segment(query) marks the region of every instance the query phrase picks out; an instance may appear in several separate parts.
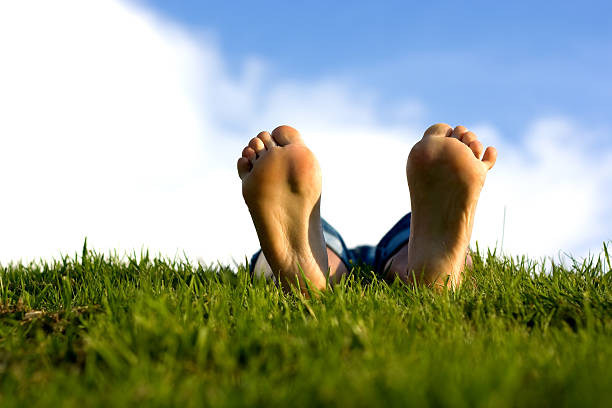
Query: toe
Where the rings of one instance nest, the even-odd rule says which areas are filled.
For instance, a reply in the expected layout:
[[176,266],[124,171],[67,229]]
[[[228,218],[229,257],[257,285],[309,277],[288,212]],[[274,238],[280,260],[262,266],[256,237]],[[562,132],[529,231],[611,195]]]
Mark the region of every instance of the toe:
[[246,158],[251,164],[254,163],[254,162],[256,158],[256,154],[254,150],[250,147],[248,146],[244,148],[242,153],[242,157]]
[[494,165],[496,161],[497,155],[497,151],[495,147],[489,146],[485,151],[482,161],[484,163],[487,165],[488,169],[491,169]]
[[452,137],[461,140],[463,135],[468,132],[468,129],[465,127],[460,125],[455,127],[450,137]]
[[252,139],[251,139],[248,146],[253,149],[256,155],[258,156],[267,149],[265,147],[263,142],[260,138],[256,137]]
[[461,141],[467,145],[468,145],[472,142],[477,140],[478,139],[475,133],[469,131],[465,133],[464,133],[460,139]]
[[468,146],[472,151],[477,159],[480,159],[481,156],[483,151],[483,147],[482,143],[478,140],[474,140],[468,144]]
[[247,158],[243,157],[241,157],[240,159],[239,157],[237,164],[237,168],[240,179],[244,179],[244,178],[250,171],[252,167],[251,163]]
[[450,135],[452,131],[452,127],[447,124],[439,123],[429,127],[425,132],[423,138],[429,137],[445,137]]
[[271,136],[270,133],[266,131],[261,131],[257,136],[263,143],[266,149],[269,150],[273,147],[277,146],[276,142],[274,140]]
[[283,146],[292,143],[296,143],[301,142],[301,137],[298,131],[292,127],[285,125],[283,125],[278,127],[273,131],[271,135],[278,145]]

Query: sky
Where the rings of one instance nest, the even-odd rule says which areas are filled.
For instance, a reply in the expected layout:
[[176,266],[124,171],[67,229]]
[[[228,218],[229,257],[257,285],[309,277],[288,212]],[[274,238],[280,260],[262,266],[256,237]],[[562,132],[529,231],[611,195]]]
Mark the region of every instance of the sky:
[[212,263],[241,262],[258,248],[257,238],[241,195],[235,164],[245,143],[259,132],[285,123],[296,127],[319,159],[323,172],[322,213],[342,234],[348,245],[374,244],[410,207],[404,171],[407,154],[429,124],[440,122],[467,126],[499,151],[498,162],[488,176],[477,213],[471,245],[534,258],[595,255],[612,236],[612,33],[608,20],[612,7],[603,2],[427,2],[171,2],[151,0],[53,1],[0,2],[0,263],[54,258],[79,252],[85,238],[98,252],[137,253],[148,248],[152,253]]

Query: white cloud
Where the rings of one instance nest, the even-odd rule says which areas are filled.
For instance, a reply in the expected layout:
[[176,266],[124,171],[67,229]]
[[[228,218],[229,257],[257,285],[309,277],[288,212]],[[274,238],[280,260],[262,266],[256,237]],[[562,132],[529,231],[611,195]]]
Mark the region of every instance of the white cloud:
[[[207,261],[241,259],[257,248],[257,240],[241,196],[234,164],[245,143],[259,131],[285,122],[298,128],[318,156],[324,172],[323,213],[343,234],[349,245],[375,242],[410,207],[404,172],[405,158],[422,131],[409,126],[391,127],[377,113],[377,101],[370,93],[330,78],[307,84],[266,77],[267,65],[255,59],[247,60],[238,75],[230,75],[220,51],[210,39],[183,30],[143,10],[118,1],[90,2],[54,1],[0,3],[0,165],[0,262],[78,252],[85,235],[98,251],[151,249],[170,256],[186,254]],[[504,248],[511,252],[553,256],[560,250],[583,254],[610,238],[610,197],[611,151],[598,152],[596,162],[581,137],[587,130],[562,118],[537,121],[519,145],[511,145],[490,126],[479,126],[485,143],[494,139],[500,150],[500,160],[487,182],[473,238],[491,246],[500,239],[503,207],[508,208]],[[425,108],[417,100],[398,105],[391,113],[408,112],[416,123]]]
[[494,140],[500,152],[498,163],[489,176],[475,227],[474,236],[493,247],[496,240],[500,248],[503,222],[503,207],[507,210],[504,239],[504,251],[513,254],[527,254],[534,257],[555,256],[566,251],[576,256],[585,256],[589,252],[598,253],[603,241],[611,239],[612,187],[612,151],[601,146],[601,141],[606,141],[606,135],[578,125],[564,118],[547,118],[535,122],[521,139],[513,144],[496,136],[495,130],[487,126],[476,129],[483,139]]
[[171,191],[180,189],[199,176],[200,163],[205,160],[208,140],[201,136],[210,130],[205,114],[196,103],[190,87],[199,85],[198,67],[216,66],[215,54],[205,55],[207,64],[199,64],[204,51],[178,31],[142,12],[115,2],[93,2],[67,1],[50,3],[42,2],[4,2],[0,7],[0,46],[3,62],[0,66],[0,125],[2,160],[0,164],[2,204],[1,213],[0,253],[2,260],[58,255],[60,250],[69,253],[77,249],[87,234],[96,246],[108,248],[138,248],[143,244],[161,245],[157,231],[174,217],[178,206],[167,206]]

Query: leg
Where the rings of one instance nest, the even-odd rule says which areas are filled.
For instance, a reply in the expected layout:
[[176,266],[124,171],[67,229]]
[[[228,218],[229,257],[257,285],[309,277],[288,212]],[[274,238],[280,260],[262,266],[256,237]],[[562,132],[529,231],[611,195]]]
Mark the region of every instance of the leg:
[[493,147],[487,148],[482,159],[483,146],[477,139],[476,135],[462,126],[458,126],[453,130],[449,125],[439,124],[429,128],[422,139],[412,149],[409,156],[406,170],[412,206],[412,215],[409,242],[386,263],[390,269],[388,279],[396,276],[408,283],[421,283],[432,286],[442,286],[457,287],[462,281],[462,272],[467,262],[471,262],[468,252],[476,206],[488,171],[495,163],[497,152]]
[[325,288],[329,264],[320,216],[321,172],[316,158],[303,142],[298,132],[289,126],[280,126],[271,133],[263,132],[249,142],[237,164],[239,175],[242,181],[242,193],[251,214],[263,253],[272,271],[286,291],[298,281],[301,290],[305,291],[306,287],[298,268],[302,270],[305,276],[315,288],[321,289]]
[[[399,277],[405,274],[409,264],[408,260],[409,254],[409,246],[407,242],[406,244],[401,247],[400,250],[387,261],[384,267],[384,271],[387,271],[384,277],[386,281],[393,281],[397,275]],[[473,265],[472,261],[471,252],[469,248],[466,253],[465,266],[470,267]]]
[[[347,274],[348,270],[343,261],[331,249],[327,248],[327,252],[329,269],[329,284],[337,284],[341,279],[343,275]],[[274,276],[272,270],[263,253],[260,253],[255,263],[254,270],[255,276],[263,276],[271,280]]]

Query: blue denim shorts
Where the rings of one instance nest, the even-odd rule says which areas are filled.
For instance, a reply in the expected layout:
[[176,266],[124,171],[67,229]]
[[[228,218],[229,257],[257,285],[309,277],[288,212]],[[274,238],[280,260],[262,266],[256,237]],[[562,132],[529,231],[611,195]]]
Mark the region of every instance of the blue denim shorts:
[[[408,213],[399,220],[382,238],[376,246],[364,245],[349,249],[338,231],[329,224],[326,220],[322,219],[322,227],[324,237],[327,247],[335,253],[343,262],[350,271],[352,264],[366,264],[372,266],[374,271],[378,277],[383,278],[385,274],[384,268],[388,260],[404,246],[408,242],[410,234],[410,229],[411,213]],[[262,250],[258,250],[251,258],[249,267],[252,274],[254,271],[255,262]]]

